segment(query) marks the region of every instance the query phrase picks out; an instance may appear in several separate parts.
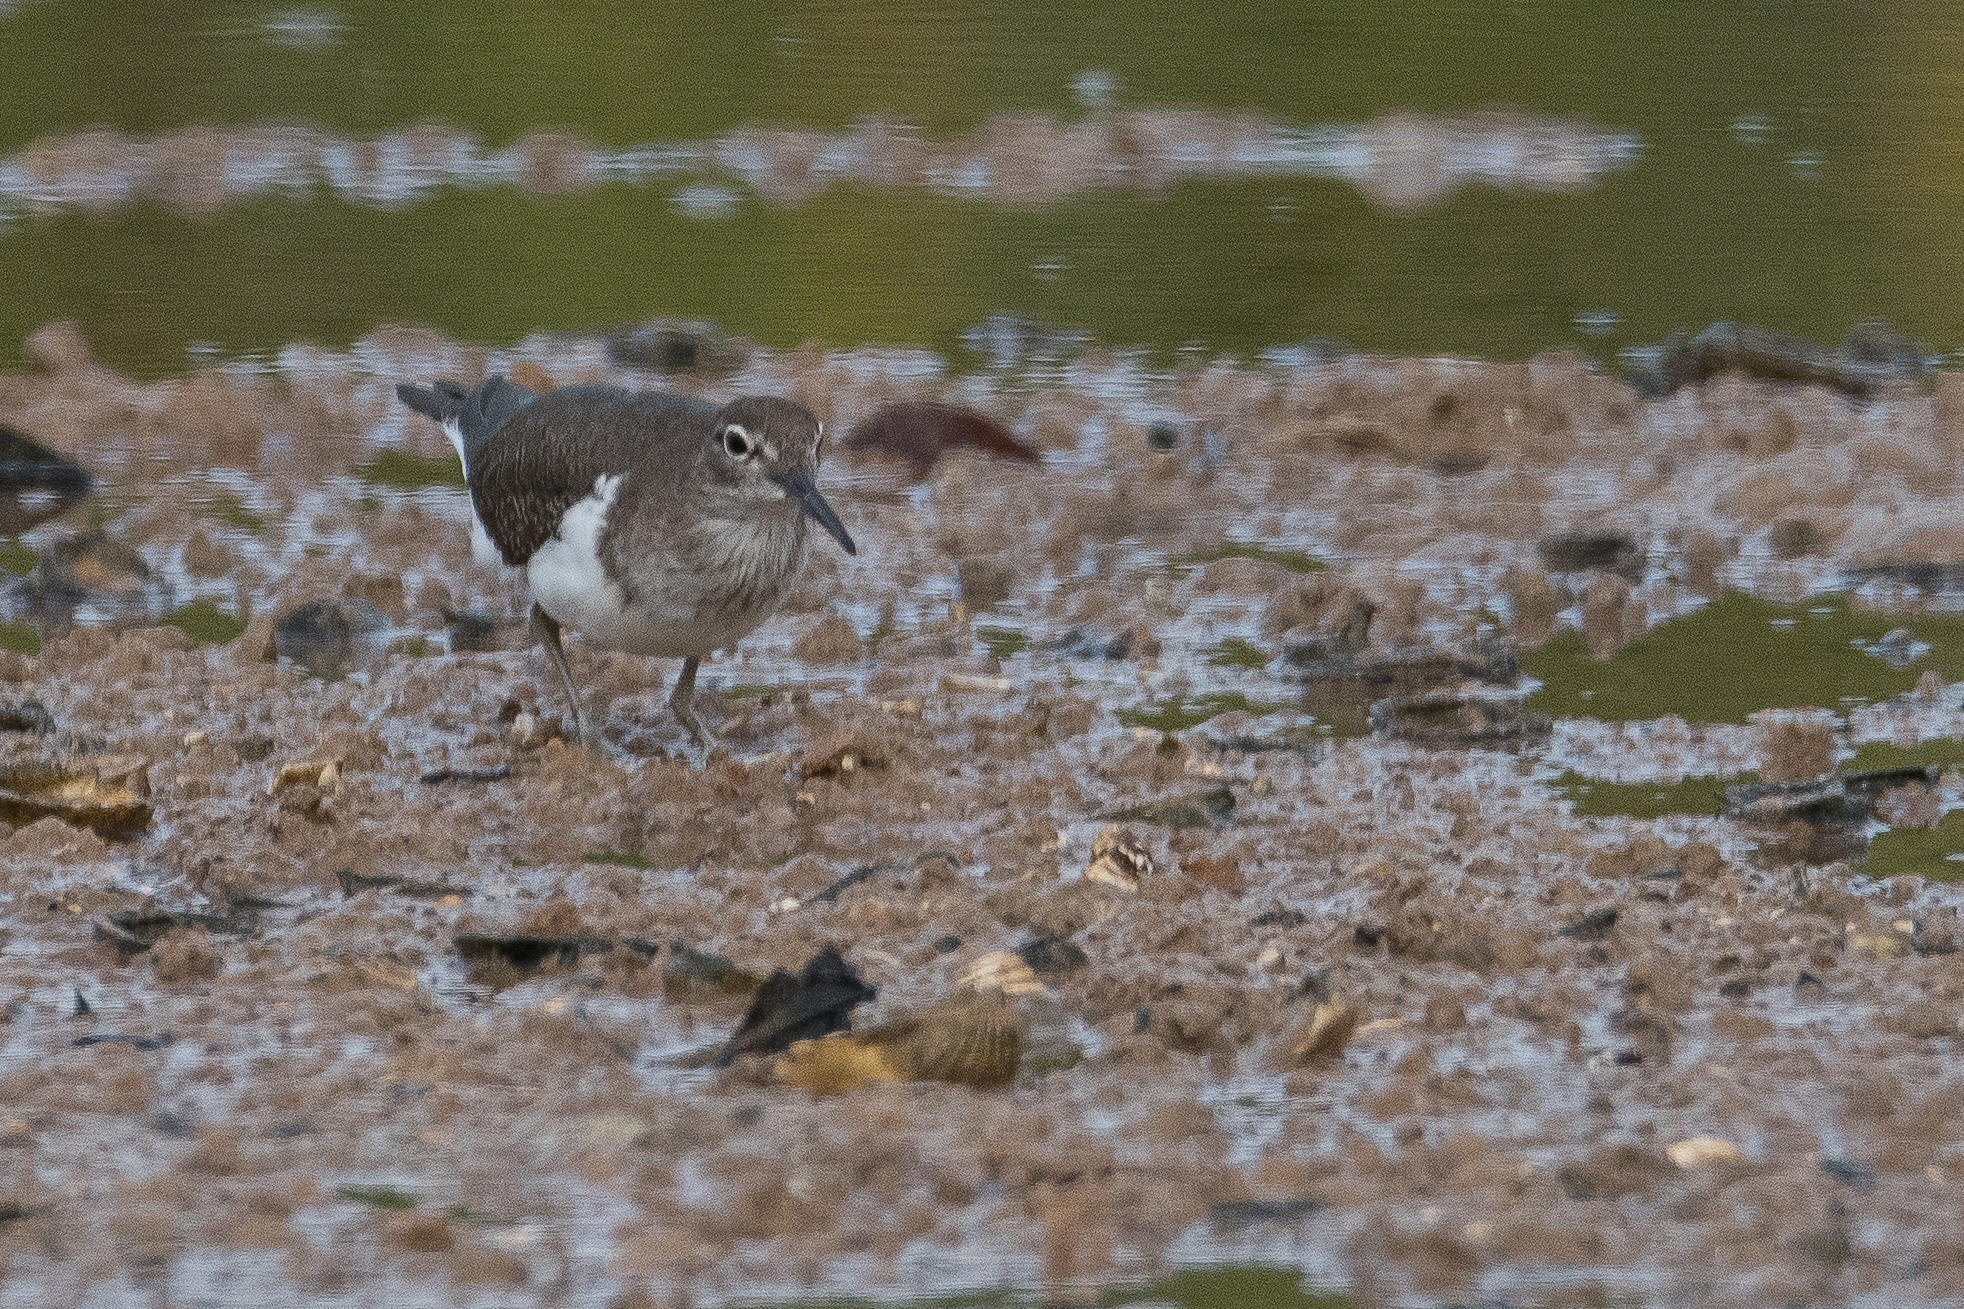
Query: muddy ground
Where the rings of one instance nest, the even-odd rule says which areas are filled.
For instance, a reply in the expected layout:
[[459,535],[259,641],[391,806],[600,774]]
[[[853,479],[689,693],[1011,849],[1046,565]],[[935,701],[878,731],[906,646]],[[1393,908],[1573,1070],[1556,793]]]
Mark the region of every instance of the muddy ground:
[[[1281,1264],[1367,1304],[1940,1304],[1964,1295],[1957,1018],[1964,973],[1952,884],[1864,878],[1802,823],[1573,817],[1549,782],[1566,767],[1621,780],[1739,771],[1806,777],[1863,743],[1956,735],[1964,694],[1931,676],[1899,701],[1736,724],[1533,722],[1487,655],[1580,626],[1601,656],[1728,586],[1789,602],[1862,572],[1858,605],[1939,608],[1964,544],[1956,497],[1964,399],[1957,375],[1860,403],[1821,387],[1721,376],[1652,401],[1568,355],[1509,366],[1306,352],[1260,365],[1197,361],[1171,373],[1095,351],[958,378],[923,351],[768,352],[720,342],[714,374],[636,372],[596,339],[539,338],[490,352],[410,329],[143,385],[98,366],[74,330],[53,325],[28,342],[29,371],[0,378],[0,421],[92,469],[96,495],[27,536],[5,604],[46,643],[4,658],[0,699],[44,705],[54,730],[4,733],[8,760],[55,760],[149,795],[141,833],[106,837],[49,816],[0,839],[0,1303],[634,1305],[1031,1287],[1066,1301],[1192,1263]],[[669,666],[572,644],[606,757],[567,744],[567,711],[541,652],[524,648],[522,580],[477,566],[441,434],[393,402],[394,382],[526,368],[530,377],[797,395],[842,434],[894,399],[953,399],[997,416],[1042,455],[1036,464],[955,451],[926,471],[864,451],[836,453],[821,478],[861,553],[819,548],[799,598],[736,653],[705,664],[700,710],[723,744],[705,758],[663,713]],[[862,1034],[944,1007],[985,955],[1020,952],[1035,972],[1001,994],[1021,1055],[1007,1087],[894,1078],[815,1095],[776,1054],[706,1066],[772,968],[798,969],[829,942],[879,995],[850,1016]],[[318,600],[349,620],[345,676],[320,678],[281,654],[280,620]],[[1421,651],[1461,651],[1408,683],[1352,691],[1347,730],[1325,731],[1332,681]],[[1636,549],[1570,557],[1541,543],[1574,529],[1620,532]],[[1362,706],[1392,692],[1448,705],[1414,730]],[[461,953],[458,937],[545,939],[544,957]],[[1132,854],[1108,881],[1083,876],[1112,824]],[[1950,776],[1895,802],[1934,816],[1960,802]]]

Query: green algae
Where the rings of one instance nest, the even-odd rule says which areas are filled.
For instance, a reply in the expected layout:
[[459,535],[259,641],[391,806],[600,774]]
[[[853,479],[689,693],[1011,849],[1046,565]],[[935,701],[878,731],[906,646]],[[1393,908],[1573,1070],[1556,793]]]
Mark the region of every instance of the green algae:
[[1716,816],[1723,812],[1725,787],[1756,778],[1756,774],[1728,777],[1704,776],[1687,778],[1675,783],[1609,783],[1595,780],[1569,770],[1549,784],[1555,791],[1572,802],[1575,817],[1603,817],[1616,816],[1649,819],[1672,815]]
[[16,576],[27,576],[38,566],[39,556],[34,550],[26,546],[16,536],[0,546],[0,568]]
[[1007,659],[1026,650],[1029,643],[1026,634],[1017,629],[998,626],[979,626],[974,629],[975,636],[987,646],[993,656],[999,659]]
[[40,635],[33,625],[25,622],[0,622],[0,649],[12,653],[30,656],[39,654],[42,647]]
[[383,450],[355,469],[355,476],[364,483],[402,492],[410,492],[435,487],[462,489],[466,484],[455,456],[419,456],[395,450]]
[[1254,702],[1239,692],[1228,692],[1189,697],[1177,696],[1158,700],[1145,707],[1116,711],[1119,722],[1129,728],[1145,728],[1171,733],[1187,730],[1224,713],[1238,711],[1257,716],[1279,711],[1289,706]]
[[1936,828],[1893,828],[1876,836],[1858,865],[1868,876],[1879,879],[1908,874],[1938,881],[1964,881],[1964,809],[1947,814]]
[[1292,573],[1304,575],[1325,571],[1328,564],[1304,552],[1272,549],[1255,543],[1225,542],[1213,550],[1186,555],[1172,562],[1181,565],[1202,565],[1229,558],[1243,558],[1277,565]]
[[1842,773],[1855,773],[1934,765],[1946,771],[1964,771],[1964,740],[1953,738],[1938,738],[1907,746],[1886,742],[1871,742],[1858,747],[1856,754],[1839,768]]
[[224,614],[212,600],[200,600],[182,607],[168,615],[162,620],[163,625],[174,626],[185,632],[200,644],[225,645],[238,638],[244,630],[246,623],[237,617]]
[[582,854],[581,863],[627,867],[638,869],[647,869],[654,866],[645,858],[633,853],[613,851],[593,851]]
[[[1661,624],[1604,662],[1592,660],[1579,633],[1568,632],[1520,658],[1524,671],[1544,684],[1527,699],[1527,707],[1558,717],[1640,722],[1672,714],[1695,723],[1745,723],[1753,713],[1769,708],[1817,706],[1842,712],[1850,705],[1884,700],[1912,689],[1923,672],[1933,669],[1948,682],[1964,677],[1964,616],[1857,612],[1841,596],[1796,605],[1775,605],[1732,591],[1694,613]],[[1859,648],[1899,627],[1931,647],[1929,654],[1900,670]]]
[[347,1186],[337,1188],[335,1194],[341,1198],[382,1210],[399,1211],[414,1210],[418,1203],[414,1196],[387,1186]]
[[250,534],[256,534],[266,527],[267,521],[263,516],[251,510],[237,494],[227,491],[219,491],[194,498],[192,504],[200,516],[217,521],[228,527]]
[[1220,642],[1208,656],[1208,663],[1213,666],[1238,668],[1251,671],[1263,671],[1271,661],[1271,656],[1253,644],[1240,638],[1227,638]]

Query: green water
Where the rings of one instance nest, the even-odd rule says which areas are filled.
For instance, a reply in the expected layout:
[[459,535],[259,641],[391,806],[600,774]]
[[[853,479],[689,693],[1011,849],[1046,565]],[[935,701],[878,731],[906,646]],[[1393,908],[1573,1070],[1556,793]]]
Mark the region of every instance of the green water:
[[[1794,606],[1775,605],[1732,591],[1697,612],[1657,626],[1605,662],[1592,660],[1579,633],[1565,632],[1539,650],[1522,655],[1523,671],[1545,684],[1527,700],[1528,706],[1554,716],[1637,722],[1673,714],[1694,723],[1745,723],[1754,712],[1774,708],[1817,706],[1841,711],[1849,704],[1881,700],[1911,690],[1924,670],[1935,670],[1947,683],[1964,677],[1964,616],[1872,613],[1854,611],[1844,597],[1829,597]],[[1856,647],[1855,641],[1871,642],[1900,627],[1933,649],[1910,667],[1898,669]]]
[[[1698,612],[1659,625],[1605,662],[1594,662],[1572,632],[1521,658],[1525,672],[1545,683],[1527,703],[1556,716],[1639,722],[1672,714],[1694,723],[1740,723],[1764,709],[1816,707],[1844,713],[1851,705],[1878,701],[1910,690],[1924,671],[1935,670],[1947,683],[1964,677],[1964,617],[1952,615],[1869,614],[1852,610],[1844,596],[1784,607],[1730,592]],[[1688,777],[1673,783],[1611,783],[1569,771],[1551,780],[1550,787],[1571,802],[1575,816],[1620,816],[1649,819],[1672,815],[1715,816],[1723,811],[1726,786],[1757,780],[1757,774]],[[1864,871],[1877,879],[1907,872],[1936,880],[1964,880],[1964,842],[1964,812],[1947,815],[1937,829],[1890,829],[1875,837],[1862,861]],[[1861,745],[1838,771],[1855,773],[1934,764],[1949,770],[1964,768],[1964,741],[1940,738],[1907,746],[1878,741]],[[1858,648],[1895,628],[1907,629],[1931,650],[1906,668],[1897,669]]]
[[[1835,341],[1852,320],[1880,315],[1940,351],[1958,348],[1964,260],[1954,221],[1964,204],[1964,11],[1928,0],[1876,11],[1818,1],[1689,6],[1411,4],[1109,6],[811,3],[738,10],[692,5],[334,5],[311,38],[267,26],[284,5],[243,3],[192,9],[38,0],[0,12],[0,156],[91,126],[138,134],[295,122],[361,140],[438,119],[474,133],[489,151],[546,127],[608,146],[709,139],[759,123],[835,132],[877,113],[947,141],[1006,111],[1081,118],[1095,101],[1072,85],[1096,69],[1117,109],[1185,106],[1257,114],[1300,129],[1354,126],[1395,110],[1455,116],[1499,107],[1570,121],[1637,141],[1634,163],[1565,194],[1471,185],[1413,212],[1374,208],[1348,181],[1284,176],[1077,193],[1045,206],[842,184],[794,205],[744,197],[726,218],[687,217],[671,203],[672,184],[619,185],[543,200],[509,189],[449,190],[390,211],[329,197],[262,196],[198,217],[142,200],[98,213],[17,211],[0,228],[0,359],[39,322],[73,316],[111,362],[146,375],[181,372],[193,341],[241,354],[304,339],[340,346],[385,320],[427,321],[463,338],[504,344],[539,329],[590,329],[653,315],[698,315],[771,344],[907,342],[958,352],[960,332],[991,312],[1008,311],[1169,352],[1186,344],[1245,353],[1318,334],[1394,351],[1519,358],[1550,345],[1579,344],[1601,357],[1679,326],[1733,317]],[[1618,330],[1585,336],[1577,314],[1620,314]]]

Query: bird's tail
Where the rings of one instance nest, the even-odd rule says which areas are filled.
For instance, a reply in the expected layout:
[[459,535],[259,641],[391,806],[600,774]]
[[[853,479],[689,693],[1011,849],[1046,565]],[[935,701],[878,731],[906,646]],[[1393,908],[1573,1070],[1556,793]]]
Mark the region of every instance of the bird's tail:
[[458,454],[468,482],[477,451],[522,407],[537,398],[535,392],[495,375],[474,389],[454,382],[440,380],[427,389],[401,383],[395,390],[406,406],[440,423]]

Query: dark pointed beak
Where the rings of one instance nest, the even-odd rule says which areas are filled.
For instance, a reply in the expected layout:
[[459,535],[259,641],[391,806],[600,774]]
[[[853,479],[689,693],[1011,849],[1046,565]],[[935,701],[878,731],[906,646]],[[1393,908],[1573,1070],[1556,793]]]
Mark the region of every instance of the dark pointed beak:
[[782,472],[768,474],[773,481],[796,499],[800,511],[826,529],[849,555],[857,555],[856,546],[846,528],[817,488],[811,472],[802,468],[793,468]]

